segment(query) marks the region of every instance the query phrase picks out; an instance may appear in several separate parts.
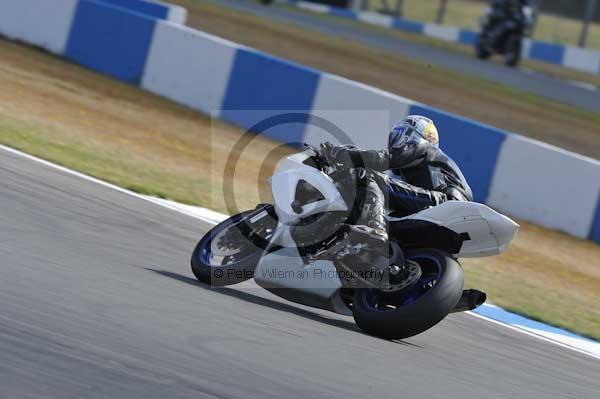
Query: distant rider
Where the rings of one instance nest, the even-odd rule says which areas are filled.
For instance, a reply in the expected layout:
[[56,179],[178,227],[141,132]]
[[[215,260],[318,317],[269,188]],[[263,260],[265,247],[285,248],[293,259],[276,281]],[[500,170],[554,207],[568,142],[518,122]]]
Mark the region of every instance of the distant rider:
[[529,0],[493,0],[491,4],[491,12],[488,24],[483,30],[488,30],[496,26],[501,31],[503,28],[499,22],[512,21],[520,25],[526,23],[526,18],[524,8],[529,5]]
[[334,146],[330,143],[322,143],[322,153],[331,161],[352,166],[359,182],[365,189],[362,211],[356,223],[347,226],[351,243],[363,243],[387,255],[388,247],[388,234],[385,216],[388,208],[393,215],[404,216],[415,213],[427,207],[438,205],[448,200],[473,201],[472,191],[456,163],[445,154],[439,147],[438,131],[433,121],[423,116],[415,115],[407,117],[396,124],[389,133],[388,148],[384,150],[361,150],[352,146]]

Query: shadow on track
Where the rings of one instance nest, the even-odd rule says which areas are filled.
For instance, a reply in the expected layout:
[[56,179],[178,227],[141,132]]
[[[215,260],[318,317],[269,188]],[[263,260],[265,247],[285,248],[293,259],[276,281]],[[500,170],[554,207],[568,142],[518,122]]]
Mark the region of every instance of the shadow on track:
[[[365,334],[352,322],[327,318],[315,313],[290,305],[244,292],[225,287],[212,287],[193,278],[183,275],[163,270],[158,270],[150,268],[144,268],[144,269],[175,280],[199,287],[200,288],[224,295],[237,298],[248,302],[278,310],[288,313],[292,313],[308,319],[351,331]],[[402,345],[413,347],[422,348],[421,346],[399,340],[392,341],[393,342]]]

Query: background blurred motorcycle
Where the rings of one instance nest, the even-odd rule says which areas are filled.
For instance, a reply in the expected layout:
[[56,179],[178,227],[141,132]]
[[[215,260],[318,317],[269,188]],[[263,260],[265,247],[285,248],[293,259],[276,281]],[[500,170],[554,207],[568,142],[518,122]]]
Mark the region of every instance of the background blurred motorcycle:
[[529,5],[528,1],[520,0],[494,0],[481,21],[481,31],[476,42],[476,54],[479,59],[487,59],[495,53],[503,55],[504,59],[506,65],[513,67],[517,66],[521,58],[522,45],[524,37],[529,35],[533,26],[534,16],[533,8]]

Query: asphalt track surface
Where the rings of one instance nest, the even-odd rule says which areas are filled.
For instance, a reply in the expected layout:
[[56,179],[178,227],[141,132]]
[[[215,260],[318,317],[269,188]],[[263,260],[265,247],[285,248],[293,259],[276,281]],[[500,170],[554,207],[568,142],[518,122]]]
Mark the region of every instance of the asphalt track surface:
[[249,283],[223,289],[212,289],[195,281],[189,268],[189,256],[197,239],[210,227],[198,220],[0,149],[0,398],[304,398],[563,398],[598,398],[600,361],[469,315],[451,315],[437,327],[417,337],[395,343],[361,334],[350,318],[285,302]]
[[545,97],[575,106],[596,113],[600,112],[600,91],[581,87],[574,84],[542,73],[521,68],[513,69],[500,64],[481,61],[471,56],[449,50],[441,49],[404,40],[354,25],[350,26],[339,21],[334,18],[317,18],[308,14],[280,7],[265,7],[254,1],[220,0],[218,4],[247,12],[276,21],[293,24],[318,32],[394,53],[398,53],[423,62],[500,83],[516,89]]

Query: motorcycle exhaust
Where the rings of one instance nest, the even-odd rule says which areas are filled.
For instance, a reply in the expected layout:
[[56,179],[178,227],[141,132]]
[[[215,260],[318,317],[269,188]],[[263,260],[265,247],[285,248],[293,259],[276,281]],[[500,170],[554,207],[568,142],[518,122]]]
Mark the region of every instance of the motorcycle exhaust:
[[454,313],[472,310],[478,307],[483,304],[486,300],[487,296],[484,292],[472,289],[464,290],[460,299],[457,304],[454,308],[450,313]]

